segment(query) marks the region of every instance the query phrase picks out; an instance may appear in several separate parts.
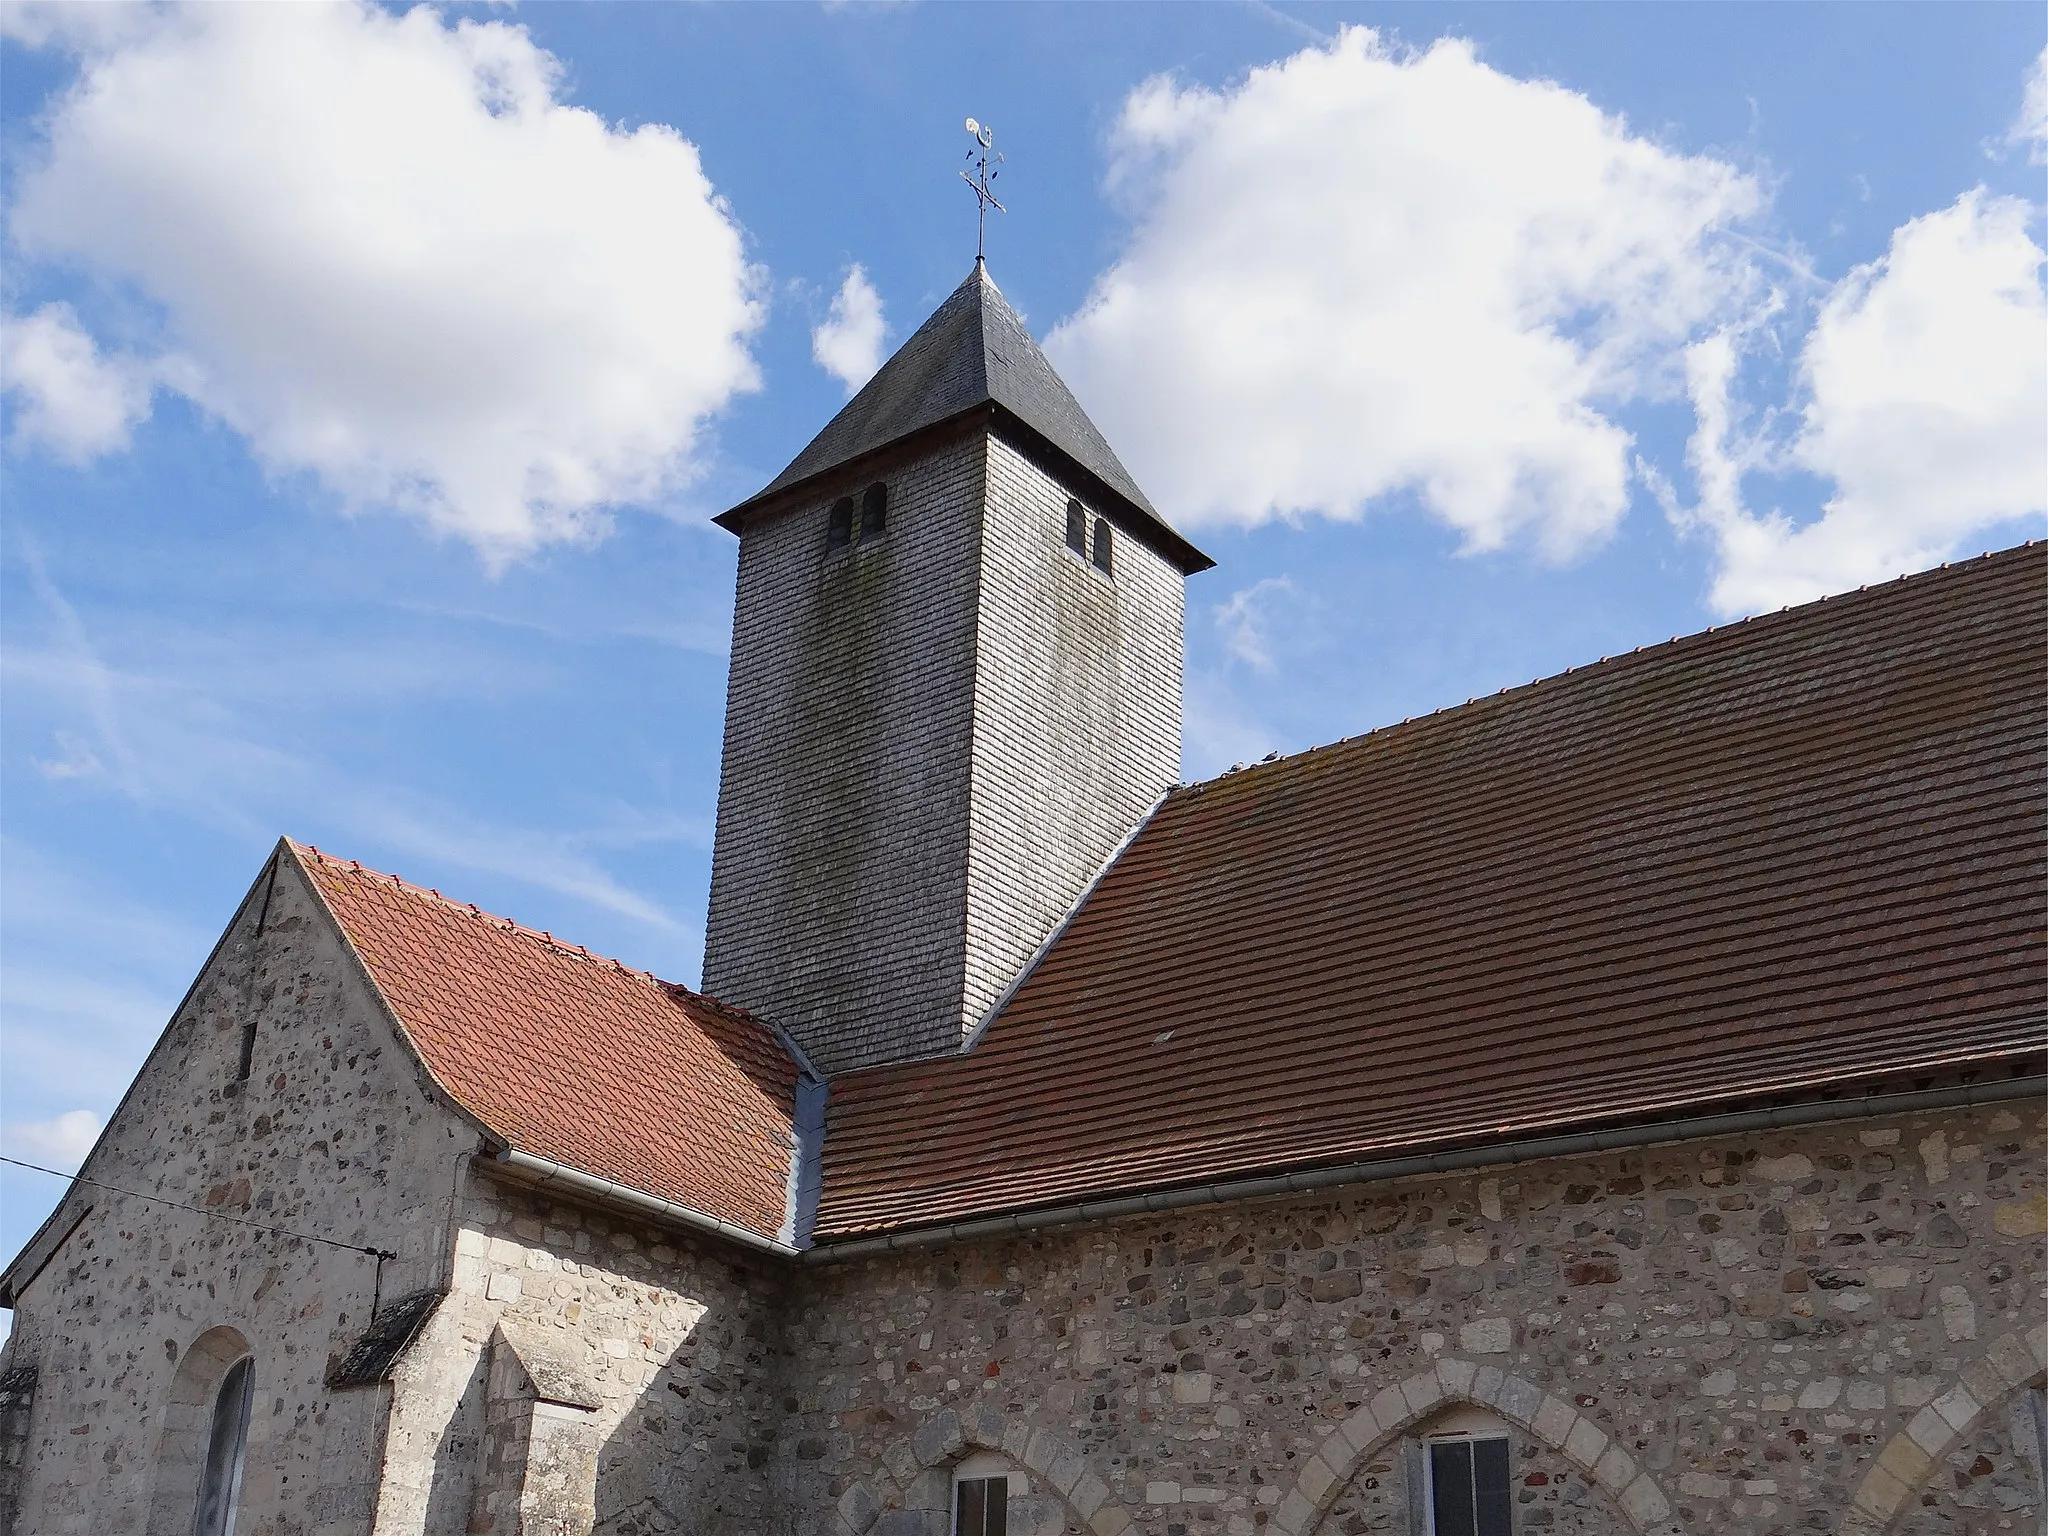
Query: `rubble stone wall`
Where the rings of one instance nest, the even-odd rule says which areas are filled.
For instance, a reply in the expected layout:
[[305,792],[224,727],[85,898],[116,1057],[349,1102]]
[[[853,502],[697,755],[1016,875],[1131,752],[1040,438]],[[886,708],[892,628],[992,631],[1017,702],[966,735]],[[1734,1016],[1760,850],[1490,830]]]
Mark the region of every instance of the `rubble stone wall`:
[[[768,1387],[785,1276],[777,1260],[752,1260],[723,1243],[701,1243],[632,1219],[557,1201],[539,1191],[473,1174],[467,1190],[451,1291],[397,1371],[379,1536],[516,1533],[521,1495],[547,1488],[545,1520],[527,1508],[525,1529],[643,1536],[685,1531],[694,1536],[752,1536],[770,1527],[768,1470],[775,1404]],[[597,1447],[594,1482],[526,1464],[537,1451],[587,1440]],[[529,1379],[523,1406],[490,1386],[510,1365]],[[494,1437],[507,1449],[492,1457],[485,1447]],[[547,1453],[557,1464],[574,1459],[558,1449]],[[527,1419],[513,1426],[507,1416],[515,1406]]]
[[[66,1199],[56,1229],[88,1210],[19,1297],[6,1366],[34,1371],[16,1528],[44,1535],[123,1536],[190,1524],[206,1423],[221,1376],[245,1347],[254,1360],[254,1394],[237,1530],[255,1535],[365,1530],[378,1479],[382,1392],[328,1393],[326,1370],[366,1329],[376,1287],[387,1297],[436,1285],[446,1269],[453,1170],[474,1134],[430,1100],[416,1065],[294,864],[287,857],[252,892],[82,1171],[100,1182],[200,1208],[200,1213],[78,1185]],[[397,1252],[381,1269],[370,1256],[237,1223],[256,1223]],[[238,1077],[247,1025],[250,1072]]]
[[1789,1533],[1826,1511],[1828,1528],[1938,1533],[2036,1530],[2042,1509],[2038,1449],[2012,1429],[2048,1359],[2043,1303],[2044,1129],[2040,1106],[2017,1103],[1673,1145],[1062,1230],[973,1248],[935,1248],[805,1271],[785,1329],[787,1417],[774,1463],[801,1530],[941,1530],[915,1489],[931,1468],[990,1442],[1054,1484],[1080,1523],[1103,1536],[1405,1531],[1409,1515],[1404,1453],[1445,1413],[1483,1411],[1510,1425],[1522,1531]]

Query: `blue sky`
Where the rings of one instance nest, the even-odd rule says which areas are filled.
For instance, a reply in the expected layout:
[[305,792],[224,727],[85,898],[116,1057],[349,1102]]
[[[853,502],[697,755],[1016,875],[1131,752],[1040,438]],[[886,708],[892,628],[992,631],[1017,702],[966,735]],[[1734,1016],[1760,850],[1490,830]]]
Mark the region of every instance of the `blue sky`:
[[[289,833],[687,982],[698,975],[735,547],[707,518],[763,485],[969,269],[974,245],[963,117],[989,121],[1005,154],[990,268],[1154,499],[1220,564],[1189,587],[1187,775],[1308,746],[1724,620],[2040,534],[2048,487],[2041,254],[2047,22],[2040,6],[1280,6],[566,5],[479,9],[17,7],[3,13],[5,517],[0,530],[0,1139],[11,1155],[73,1164],[119,1097],[278,834]],[[53,1201],[56,1181],[8,1172],[0,1244],[11,1252]]]

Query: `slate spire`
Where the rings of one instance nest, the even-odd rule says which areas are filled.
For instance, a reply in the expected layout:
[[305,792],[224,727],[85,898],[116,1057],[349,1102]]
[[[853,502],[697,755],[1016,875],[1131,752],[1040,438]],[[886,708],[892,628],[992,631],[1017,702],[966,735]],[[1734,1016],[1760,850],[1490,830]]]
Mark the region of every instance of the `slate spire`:
[[967,278],[767,487],[717,520],[733,530],[761,504],[907,438],[979,416],[991,415],[1059,456],[1130,514],[1144,534],[1190,574],[1214,563],[1172,528],[1155,508],[1061,380],[979,260]]

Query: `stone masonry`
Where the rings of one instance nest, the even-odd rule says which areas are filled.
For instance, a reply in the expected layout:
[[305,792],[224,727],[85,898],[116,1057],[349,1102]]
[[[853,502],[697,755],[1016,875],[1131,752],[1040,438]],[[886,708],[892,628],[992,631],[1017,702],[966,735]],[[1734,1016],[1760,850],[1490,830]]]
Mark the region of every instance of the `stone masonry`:
[[775,1410],[769,1387],[785,1278],[774,1265],[638,1221],[549,1199],[537,1191],[472,1174],[467,1185],[450,1294],[397,1373],[385,1491],[375,1528],[379,1536],[501,1535],[603,1531],[633,1536],[662,1532],[744,1533],[771,1529],[767,1470]]
[[[187,1536],[197,1471],[180,1487],[174,1470],[193,1455],[220,1368],[247,1349],[258,1360],[241,1531],[362,1531],[375,1500],[383,1416],[379,1391],[332,1395],[322,1385],[329,1366],[367,1326],[376,1289],[388,1297],[444,1284],[456,1161],[475,1141],[473,1130],[430,1100],[418,1067],[290,859],[259,880],[115,1116],[96,1160],[108,1181],[229,1216],[396,1252],[383,1266],[361,1253],[272,1234],[105,1192],[75,1187],[56,1216],[55,1232],[75,1223],[24,1291],[5,1363],[37,1370],[21,1505],[28,1532]],[[237,1078],[247,1025],[250,1072]]]
[[2010,1429],[2048,1360],[2043,1308],[2043,1116],[2025,1105],[1697,1143],[1091,1227],[970,1249],[943,1248],[807,1272],[786,1332],[792,1414],[777,1446],[777,1485],[811,1523],[837,1510],[842,1529],[939,1532],[912,1490],[925,1467],[990,1441],[1026,1465],[1056,1469],[1074,1529],[1176,1536],[1407,1531],[1403,1443],[1445,1410],[1490,1413],[1514,1435],[1520,1531],[1765,1533],[1890,1527],[1928,1533],[2037,1530],[2042,1485],[2037,1446]]
[[[1118,844],[1178,775],[1182,584],[1178,569],[1134,535],[1117,538],[1114,576],[1106,576],[1064,548],[1067,486],[1004,439],[976,427],[966,437],[824,482],[801,505],[751,521],[742,536],[705,967],[705,991],[780,1023],[825,1072],[957,1048]],[[826,547],[830,503],[878,479],[889,487],[887,533],[836,551]]]

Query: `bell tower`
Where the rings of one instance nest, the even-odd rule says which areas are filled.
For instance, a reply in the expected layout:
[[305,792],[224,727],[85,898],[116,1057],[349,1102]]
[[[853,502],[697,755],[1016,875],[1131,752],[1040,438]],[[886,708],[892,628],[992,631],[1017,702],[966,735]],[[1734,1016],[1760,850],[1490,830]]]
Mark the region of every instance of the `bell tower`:
[[741,541],[704,973],[704,990],[782,1025],[826,1074],[958,1049],[1179,771],[1184,577],[1213,563],[1165,523],[1109,449],[978,261],[970,276],[767,488],[717,519]]

